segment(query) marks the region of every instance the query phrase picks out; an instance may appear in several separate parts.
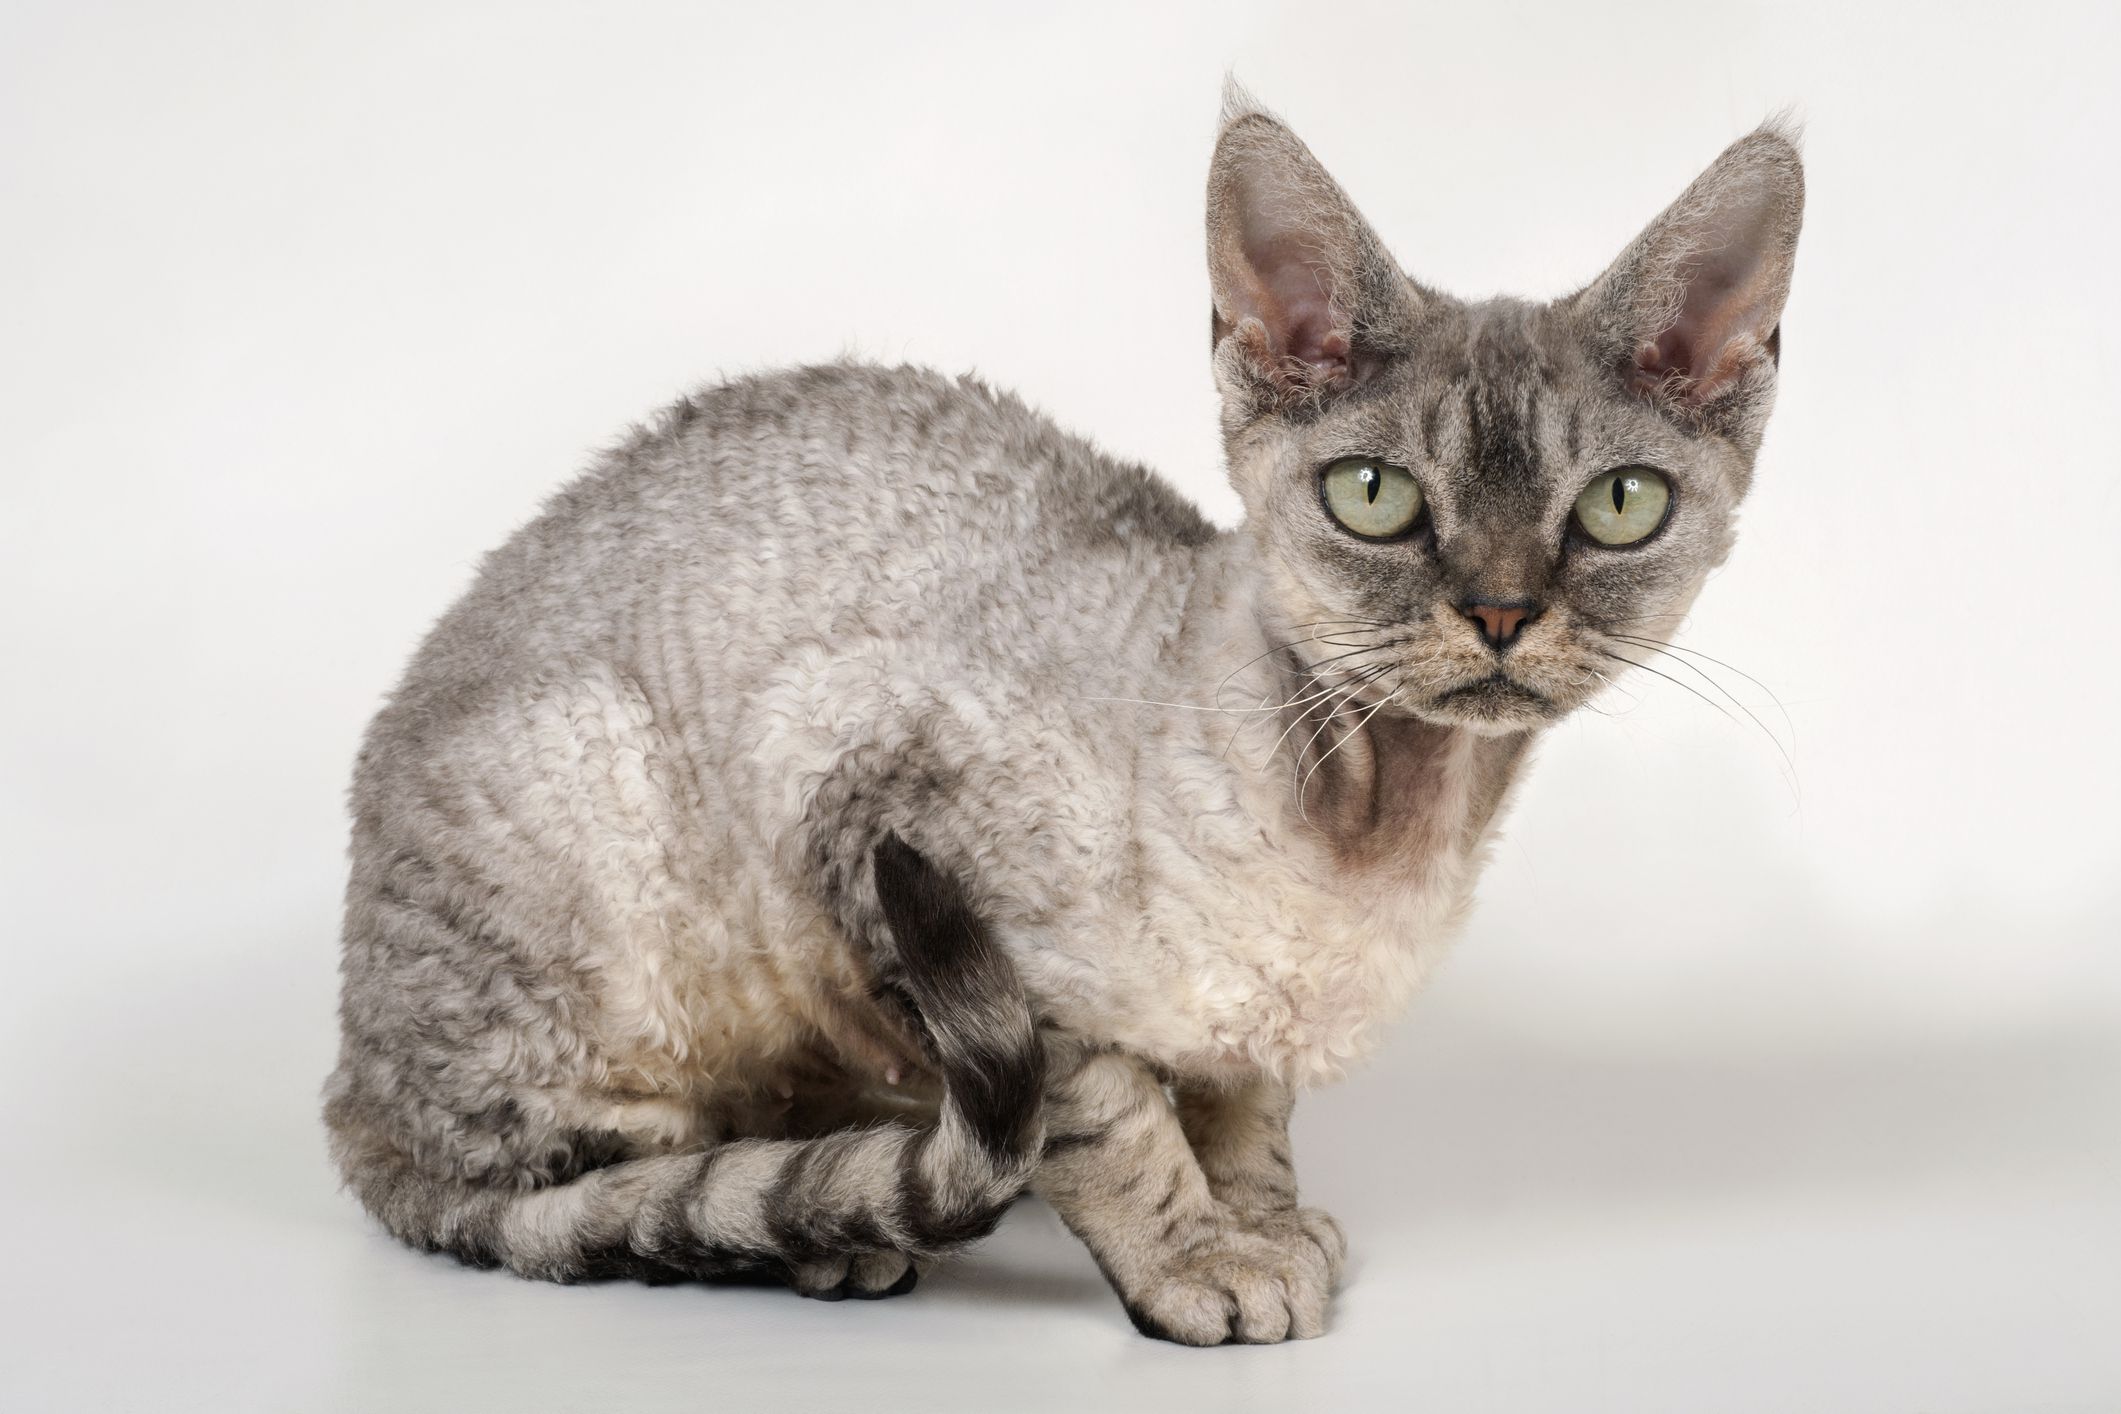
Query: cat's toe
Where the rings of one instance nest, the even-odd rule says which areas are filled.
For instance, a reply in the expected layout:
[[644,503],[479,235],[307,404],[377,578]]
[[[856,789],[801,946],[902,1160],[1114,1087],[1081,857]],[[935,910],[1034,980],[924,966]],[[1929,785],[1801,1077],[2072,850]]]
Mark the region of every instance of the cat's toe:
[[1324,1283],[1329,1291],[1339,1288],[1347,1253],[1347,1240],[1339,1223],[1322,1209],[1294,1208],[1247,1214],[1243,1222],[1252,1232],[1279,1250],[1287,1262],[1300,1268],[1317,1266],[1322,1269]]
[[915,1287],[919,1273],[910,1258],[899,1252],[886,1250],[860,1253],[797,1264],[789,1271],[789,1286],[807,1298],[824,1301],[840,1301],[850,1298],[866,1300],[905,1294]]
[[1296,1230],[1318,1248],[1326,1263],[1328,1286],[1337,1290],[1344,1270],[1348,1247],[1344,1232],[1337,1220],[1319,1208],[1300,1208],[1291,1215]]
[[919,1273],[912,1260],[902,1253],[893,1251],[881,1251],[858,1256],[851,1264],[846,1282],[846,1294],[858,1299],[881,1299],[904,1294],[913,1290],[918,1281]]
[[808,1298],[825,1301],[840,1301],[848,1295],[847,1284],[852,1259],[842,1256],[823,1260],[796,1264],[791,1271],[788,1282],[795,1291]]
[[1220,1283],[1229,1295],[1235,1307],[1227,1339],[1232,1343],[1278,1343],[1290,1337],[1294,1316],[1294,1299],[1284,1278],[1277,1274],[1246,1267],[1237,1267],[1220,1274]]
[[1236,1303],[1230,1294],[1203,1281],[1177,1277],[1158,1283],[1139,1295],[1124,1300],[1124,1310],[1139,1333],[1154,1339],[1195,1346],[1219,1345],[1228,1341]]

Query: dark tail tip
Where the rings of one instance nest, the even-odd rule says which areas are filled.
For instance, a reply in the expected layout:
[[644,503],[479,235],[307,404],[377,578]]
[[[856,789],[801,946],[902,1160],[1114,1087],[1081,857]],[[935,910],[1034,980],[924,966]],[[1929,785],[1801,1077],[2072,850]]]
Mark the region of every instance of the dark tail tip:
[[928,1029],[949,1096],[983,1146],[996,1160],[1015,1160],[1037,1145],[1045,1058],[1016,969],[971,906],[960,882],[892,832],[872,851],[876,890],[908,987]]

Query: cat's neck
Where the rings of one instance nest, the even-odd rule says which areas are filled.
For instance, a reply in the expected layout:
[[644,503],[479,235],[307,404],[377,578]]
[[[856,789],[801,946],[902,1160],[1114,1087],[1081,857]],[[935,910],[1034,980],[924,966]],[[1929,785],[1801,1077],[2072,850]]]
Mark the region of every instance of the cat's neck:
[[1323,841],[1342,866],[1362,872],[1418,872],[1473,852],[1492,827],[1534,740],[1529,730],[1492,736],[1414,716],[1395,703],[1317,694],[1335,679],[1314,675],[1315,666],[1341,649],[1338,645],[1295,641],[1317,630],[1286,624],[1273,608],[1259,553],[1242,530],[1226,534],[1204,552],[1164,664],[1166,698],[1228,710],[1190,714],[1201,743],[1241,774],[1240,793],[1265,830]]

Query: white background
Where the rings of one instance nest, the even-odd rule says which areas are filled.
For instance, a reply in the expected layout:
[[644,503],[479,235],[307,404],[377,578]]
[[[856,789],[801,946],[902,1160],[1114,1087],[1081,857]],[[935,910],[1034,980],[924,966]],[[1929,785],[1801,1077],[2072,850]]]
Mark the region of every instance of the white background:
[[[1509,7],[1441,6],[976,7],[8,5],[0,36],[0,1148],[0,1403],[10,1408],[1424,1408],[1458,1410],[2032,1411],[2121,1409],[2121,918],[2115,709],[2121,466],[2115,452],[2117,27],[2111,7]],[[989,1245],[903,1301],[825,1306],[766,1291],[534,1286],[395,1248],[333,1189],[314,1106],[330,1057],[344,782],[359,730],[421,633],[491,547],[627,422],[719,373],[853,353],[984,372],[1115,451],[1157,467],[1227,521],[1208,368],[1200,199],[1225,67],[1293,121],[1418,277],[1461,293],[1559,294],[1591,276],[1729,140],[1784,103],[1806,120],[1811,206],[1785,331],[1783,392],[1738,550],[1680,641],[1746,670],[1781,699],[1718,671],[1782,742],[1654,679],[1552,734],[1517,809],[1463,946],[1370,1069],[1305,1106],[1298,1153],[1310,1191],[1347,1221],[1357,1255],[1331,1336],[1302,1346],[1194,1352],[1142,1342],[1048,1211],[1027,1204]]]

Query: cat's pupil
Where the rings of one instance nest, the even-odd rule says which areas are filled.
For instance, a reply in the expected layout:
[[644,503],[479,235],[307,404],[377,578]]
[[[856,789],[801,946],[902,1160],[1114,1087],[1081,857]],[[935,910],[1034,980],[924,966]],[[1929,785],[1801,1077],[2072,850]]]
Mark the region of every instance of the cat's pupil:
[[1374,467],[1364,467],[1359,475],[1366,488],[1366,498],[1369,503],[1374,503],[1380,491],[1382,478]]
[[1612,499],[1616,514],[1624,511],[1625,503],[1628,494],[1633,488],[1633,483],[1628,479],[1616,477],[1612,484]]

